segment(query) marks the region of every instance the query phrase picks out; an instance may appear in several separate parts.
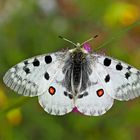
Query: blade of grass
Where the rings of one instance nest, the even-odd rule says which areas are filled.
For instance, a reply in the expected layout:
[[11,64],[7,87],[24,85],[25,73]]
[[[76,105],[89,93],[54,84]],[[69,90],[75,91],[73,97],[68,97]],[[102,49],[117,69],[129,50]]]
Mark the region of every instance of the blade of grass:
[[117,35],[115,35],[112,37],[111,37],[105,41],[105,42],[100,45],[98,46],[100,47],[96,47],[98,48],[94,50],[97,51],[103,48],[104,48],[109,44],[115,40],[118,40],[120,38],[126,33],[130,30],[134,28],[135,27],[140,25],[140,20],[139,20],[134,23],[123,29],[122,29],[115,34]]

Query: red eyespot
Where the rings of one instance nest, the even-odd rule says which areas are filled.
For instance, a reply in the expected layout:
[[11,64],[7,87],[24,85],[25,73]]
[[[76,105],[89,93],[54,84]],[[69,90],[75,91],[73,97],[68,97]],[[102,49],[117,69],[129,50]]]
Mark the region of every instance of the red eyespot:
[[102,95],[103,97],[104,91],[103,89],[99,89],[98,91],[97,89],[97,94],[100,98]]
[[54,87],[50,86],[52,87],[49,87],[49,93],[52,95],[54,95],[56,91]]

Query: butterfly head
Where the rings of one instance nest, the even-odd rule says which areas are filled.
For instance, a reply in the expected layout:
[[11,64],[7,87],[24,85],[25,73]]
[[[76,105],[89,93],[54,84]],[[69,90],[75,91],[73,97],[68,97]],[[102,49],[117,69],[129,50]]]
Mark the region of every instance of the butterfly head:
[[74,51],[79,51],[79,50],[83,52],[84,53],[90,53],[91,52],[91,48],[88,42],[92,40],[97,37],[99,36],[97,35],[95,35],[95,36],[87,40],[80,44],[81,43],[75,43],[61,36],[58,37],[74,45],[75,47],[75,49],[72,49],[72,53]]
[[89,44],[90,43],[83,43],[85,44],[81,43],[83,44],[78,43],[74,45],[76,47],[73,49],[71,49],[71,52],[76,52],[74,51],[78,52],[89,53],[91,52],[91,48]]

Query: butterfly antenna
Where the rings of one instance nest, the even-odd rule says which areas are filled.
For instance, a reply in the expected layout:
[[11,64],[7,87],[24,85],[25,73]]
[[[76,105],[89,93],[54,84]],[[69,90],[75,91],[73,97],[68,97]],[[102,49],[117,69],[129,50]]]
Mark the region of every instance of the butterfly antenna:
[[75,46],[77,46],[75,43],[61,36],[57,36],[60,38],[74,45]]
[[86,43],[89,42],[95,38],[99,37],[97,36],[99,35],[95,35],[95,36],[87,40],[80,45],[81,46],[82,46]]

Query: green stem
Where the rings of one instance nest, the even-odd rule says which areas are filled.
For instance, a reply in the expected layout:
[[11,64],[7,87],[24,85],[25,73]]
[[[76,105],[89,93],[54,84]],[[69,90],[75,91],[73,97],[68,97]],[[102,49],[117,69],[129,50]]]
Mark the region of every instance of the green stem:
[[117,35],[115,35],[112,37],[111,37],[102,44],[98,46],[100,47],[96,47],[98,48],[94,51],[97,51],[101,49],[102,48],[106,47],[107,45],[115,40],[119,39],[120,38],[127,32],[135,27],[140,25],[140,20],[139,20],[134,23],[130,25],[124,29],[122,29],[115,34]]

